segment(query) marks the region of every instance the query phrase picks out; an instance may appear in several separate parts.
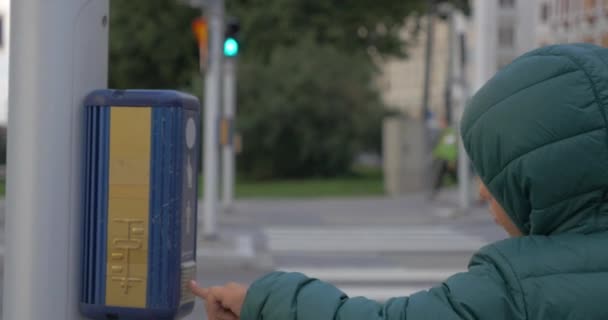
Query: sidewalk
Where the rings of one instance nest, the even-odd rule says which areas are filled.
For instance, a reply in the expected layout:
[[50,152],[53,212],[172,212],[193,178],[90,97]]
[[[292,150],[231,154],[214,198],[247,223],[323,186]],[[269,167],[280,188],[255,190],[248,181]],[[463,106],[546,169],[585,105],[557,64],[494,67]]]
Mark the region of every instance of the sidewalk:
[[[429,202],[424,194],[414,194],[397,198],[384,197],[319,199],[253,199],[237,200],[231,213],[218,213],[218,237],[213,240],[204,239],[200,231],[197,253],[197,257],[204,260],[206,264],[216,266],[240,264],[245,267],[256,268],[268,268],[271,263],[268,257],[266,240],[262,232],[264,228],[275,226],[284,227],[331,227],[386,226],[397,227],[435,225],[467,226],[486,225],[492,222],[487,209],[474,204],[470,210],[463,212],[458,207],[458,192],[455,188],[442,191],[434,202]],[[0,227],[4,228],[5,214],[5,199],[0,199]],[[4,232],[0,232],[0,257],[4,251]],[[202,202],[199,202],[199,218],[202,213]]]
[[[204,259],[205,264],[216,265],[240,263],[244,267],[265,269],[273,265],[268,250],[268,240],[263,231],[273,227],[310,229],[319,228],[386,228],[417,228],[427,226],[444,226],[474,230],[478,227],[485,230],[493,224],[486,207],[473,204],[472,208],[463,213],[458,207],[458,193],[456,189],[449,189],[441,192],[435,202],[428,202],[424,194],[414,194],[398,198],[379,197],[363,198],[319,199],[255,199],[239,200],[235,202],[232,212],[218,214],[218,226],[219,240],[205,240],[202,236],[199,238],[198,257]],[[493,241],[495,235],[485,232]],[[199,204],[199,215],[201,214],[202,204]]]

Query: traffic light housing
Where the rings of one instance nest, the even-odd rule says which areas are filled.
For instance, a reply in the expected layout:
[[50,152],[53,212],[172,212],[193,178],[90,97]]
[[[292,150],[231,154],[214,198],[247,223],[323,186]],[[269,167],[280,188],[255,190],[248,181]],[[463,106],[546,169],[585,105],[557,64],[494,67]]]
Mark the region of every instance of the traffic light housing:
[[240,28],[240,23],[238,19],[234,18],[229,18],[226,25],[224,45],[224,53],[225,57],[235,57],[238,55],[240,47],[239,38],[238,39]]
[[199,51],[199,63],[202,73],[207,69],[208,62],[209,48],[209,29],[207,21],[202,17],[198,17],[193,21],[192,26],[193,31],[195,36],[198,43]]

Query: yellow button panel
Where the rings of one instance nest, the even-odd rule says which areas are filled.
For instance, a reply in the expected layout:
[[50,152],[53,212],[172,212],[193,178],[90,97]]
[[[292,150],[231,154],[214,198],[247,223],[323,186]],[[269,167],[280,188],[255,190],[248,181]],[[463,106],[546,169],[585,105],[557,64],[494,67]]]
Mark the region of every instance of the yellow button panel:
[[151,108],[145,107],[111,107],[109,170],[109,180],[107,254],[106,304],[110,306],[142,308],[146,306],[149,223],[149,210],[151,131]]

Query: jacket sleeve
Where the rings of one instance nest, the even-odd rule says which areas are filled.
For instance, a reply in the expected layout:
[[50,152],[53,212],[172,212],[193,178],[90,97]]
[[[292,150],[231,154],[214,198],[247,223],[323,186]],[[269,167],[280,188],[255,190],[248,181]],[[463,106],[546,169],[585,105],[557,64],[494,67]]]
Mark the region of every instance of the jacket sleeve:
[[240,319],[247,320],[408,320],[431,319],[454,320],[467,319],[525,319],[525,313],[520,302],[520,292],[509,285],[504,279],[505,271],[486,261],[482,255],[473,258],[467,272],[454,275],[442,284],[427,291],[418,292],[409,297],[392,298],[383,304],[361,297],[350,298],[331,284],[309,278],[302,274],[277,272],[271,273],[253,283],[248,291]]

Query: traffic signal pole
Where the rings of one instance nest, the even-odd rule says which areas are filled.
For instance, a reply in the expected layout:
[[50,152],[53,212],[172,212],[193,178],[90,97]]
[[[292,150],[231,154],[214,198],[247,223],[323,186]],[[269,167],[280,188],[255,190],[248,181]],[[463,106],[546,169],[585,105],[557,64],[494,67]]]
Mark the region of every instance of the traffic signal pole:
[[108,0],[18,0],[11,3],[10,86],[9,90],[8,161],[5,232],[6,240],[2,319],[19,320],[59,319],[66,320],[82,319],[78,311],[79,292],[80,220],[81,213],[82,103],[85,96],[93,89],[105,88],[107,84],[108,17],[109,5]]
[[224,46],[223,85],[223,134],[222,145],[223,149],[222,154],[222,185],[223,189],[222,196],[222,204],[225,212],[231,212],[234,200],[235,178],[235,120],[237,104],[237,58],[239,54],[239,47],[238,36],[240,29],[240,25],[238,19],[231,17],[227,19]]
[[224,98],[223,103],[224,107],[223,112],[225,123],[228,126],[226,134],[228,136],[223,146],[223,164],[222,168],[223,174],[223,185],[222,202],[225,212],[231,212],[234,199],[235,177],[235,165],[234,134],[234,130],[236,107],[236,74],[237,64],[236,57],[232,57],[224,59]]
[[206,9],[210,40],[209,51],[209,59],[205,76],[204,119],[204,135],[203,156],[204,162],[203,167],[204,186],[203,235],[206,238],[215,238],[217,235],[217,224],[219,176],[219,138],[218,140],[219,131],[218,124],[220,117],[222,70],[224,31],[224,0],[213,0],[208,3]]
[[[468,67],[469,59],[466,27],[466,18],[462,12],[456,11],[453,18],[454,20],[455,32],[453,35],[458,43],[460,61],[458,71],[460,80],[460,85],[461,93],[458,114],[458,131],[460,131],[462,115],[471,96],[468,71]],[[473,197],[472,182],[471,163],[463,144],[462,138],[458,138],[458,168],[457,168],[459,191],[459,206],[464,213],[470,209]]]

